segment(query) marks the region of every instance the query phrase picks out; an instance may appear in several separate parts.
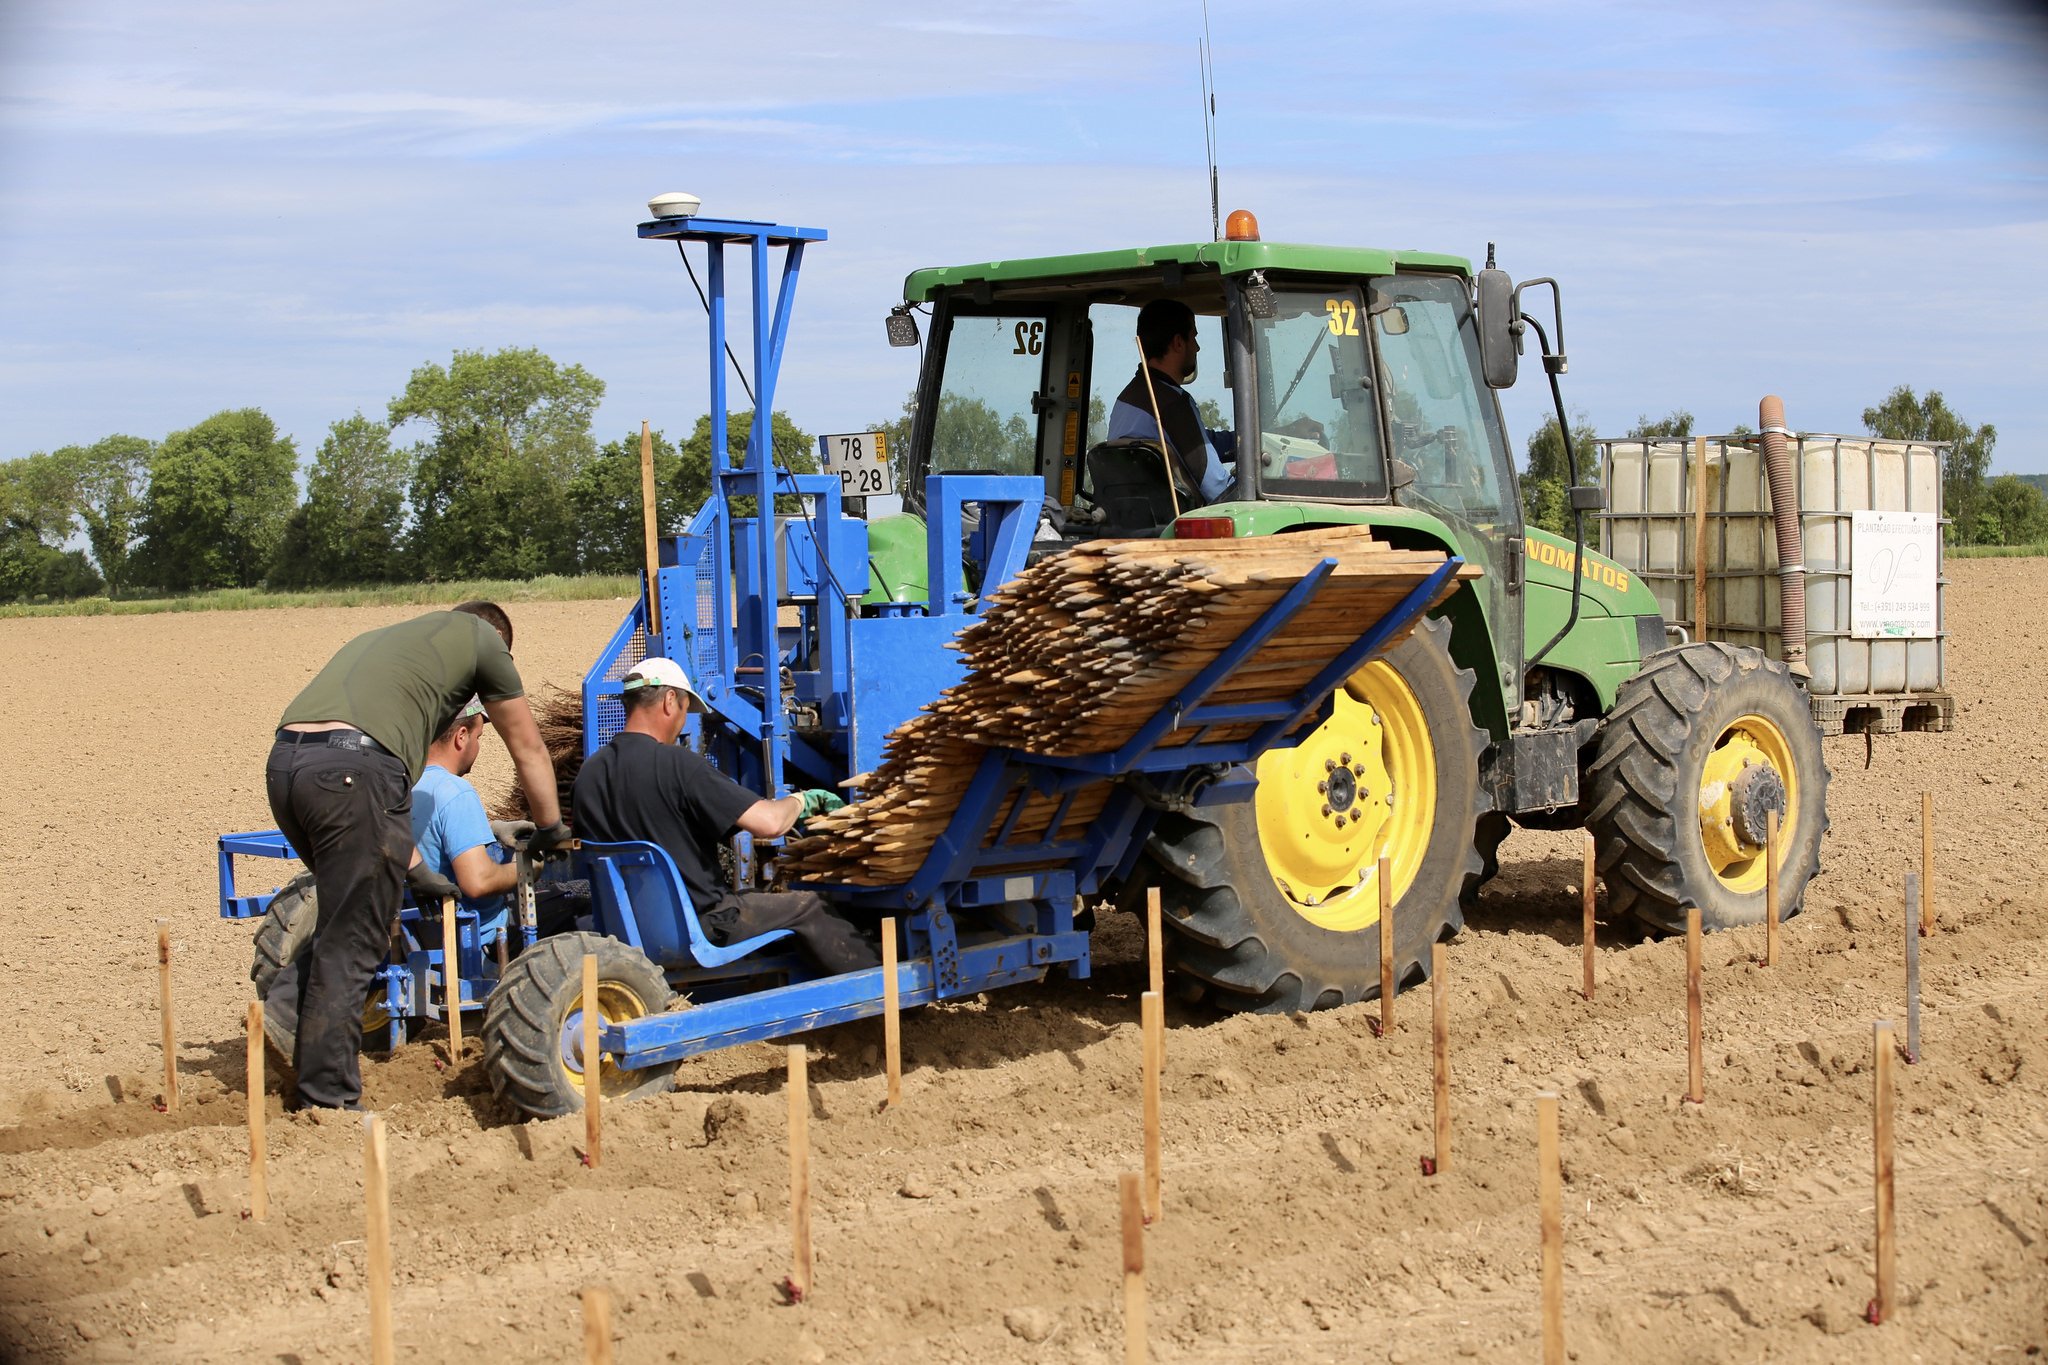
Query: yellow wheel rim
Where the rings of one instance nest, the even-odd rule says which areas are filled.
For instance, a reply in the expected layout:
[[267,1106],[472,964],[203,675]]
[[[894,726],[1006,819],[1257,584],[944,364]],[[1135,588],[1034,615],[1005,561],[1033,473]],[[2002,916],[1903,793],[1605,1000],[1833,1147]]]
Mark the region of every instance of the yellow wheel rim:
[[[582,1092],[585,1083],[582,1061],[582,1000],[580,992],[573,1002],[562,1027],[558,1061],[568,1088]],[[645,1002],[628,986],[616,981],[600,980],[598,990],[598,1008],[605,1024],[618,1023],[641,1017],[647,1013]],[[608,1095],[630,1089],[639,1076],[639,1072],[622,1069],[610,1054],[601,1057],[599,1072],[600,1093]]]
[[1421,704],[1400,674],[1381,660],[1360,669],[1333,698],[1332,714],[1295,747],[1270,751],[1258,761],[1255,812],[1262,853],[1279,889],[1299,915],[1326,930],[1354,931],[1377,925],[1379,917],[1378,859],[1390,859],[1391,899],[1397,902],[1416,878],[1429,847],[1436,805],[1436,758]]
[[1787,738],[1774,722],[1751,713],[1732,722],[1719,734],[1703,768],[1698,800],[1700,836],[1707,861],[1722,885],[1740,895],[1762,891],[1767,879],[1763,828],[1739,819],[1737,795],[1742,784],[1758,780],[1757,769],[1774,775],[1784,790],[1779,830],[1779,865],[1784,867],[1784,852],[1796,836],[1799,805],[1798,773]]

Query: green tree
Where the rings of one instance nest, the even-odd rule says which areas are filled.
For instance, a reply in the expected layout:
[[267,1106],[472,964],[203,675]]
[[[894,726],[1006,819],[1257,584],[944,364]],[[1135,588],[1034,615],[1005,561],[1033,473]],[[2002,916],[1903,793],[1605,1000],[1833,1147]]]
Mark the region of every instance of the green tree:
[[[1529,438],[1527,445],[1527,465],[1521,480],[1526,524],[1569,537],[1574,529],[1569,498],[1570,475],[1565,446],[1556,417],[1550,417]],[[1572,434],[1581,483],[1596,484],[1600,481],[1595,429],[1582,413],[1575,418]]]
[[412,448],[413,549],[419,570],[431,578],[524,577],[550,572],[574,572],[577,560],[577,529],[569,500],[562,495],[596,453],[590,422],[605,385],[578,365],[561,366],[538,350],[457,351],[447,367],[432,363],[417,368],[387,414],[393,427],[415,420],[429,427],[428,437]]
[[1694,416],[1683,408],[1674,410],[1662,418],[1653,420],[1646,414],[1642,414],[1628,434],[1630,439],[1641,440],[1690,438],[1693,434]]
[[75,472],[73,462],[60,454],[39,453],[0,463],[0,601],[81,597],[98,591],[101,583],[82,551],[62,549],[62,542],[72,533]]
[[2031,545],[2048,542],[2048,499],[2037,486],[2009,473],[1991,479],[1985,489],[1977,521],[1985,543]]
[[295,587],[388,582],[402,575],[401,538],[410,460],[392,447],[389,427],[357,413],[332,424],[308,474],[307,497],[288,525],[273,577],[282,585]]
[[261,584],[276,555],[297,500],[295,446],[260,409],[246,408],[219,412],[191,428],[169,435],[154,456],[141,516],[142,545],[137,554],[136,575],[171,592]]
[[156,447],[144,438],[113,434],[89,446],[67,446],[54,455],[68,466],[72,509],[84,526],[96,565],[110,595],[118,595],[127,584],[130,566],[139,541],[144,500]]
[[1997,432],[1991,423],[1974,427],[1948,407],[1941,392],[1932,390],[1921,400],[1907,384],[1894,388],[1878,406],[1865,409],[1861,417],[1870,434],[1887,439],[1950,443],[1943,481],[1944,509],[1951,522],[1950,534],[1957,544],[1983,543],[1980,523],[1984,507],[1985,485]]
[[911,447],[912,429],[916,408],[916,393],[914,388],[904,401],[900,410],[895,416],[869,423],[867,429],[884,433],[887,444],[892,488],[899,493],[905,489],[909,475],[909,456]]
[[[568,491],[577,529],[577,563],[583,572],[630,573],[643,568],[644,554],[639,432],[635,431],[600,448],[571,484]],[[707,495],[708,483],[683,479],[683,462],[670,439],[658,431],[651,433],[656,486],[657,530],[662,535],[676,534]]]

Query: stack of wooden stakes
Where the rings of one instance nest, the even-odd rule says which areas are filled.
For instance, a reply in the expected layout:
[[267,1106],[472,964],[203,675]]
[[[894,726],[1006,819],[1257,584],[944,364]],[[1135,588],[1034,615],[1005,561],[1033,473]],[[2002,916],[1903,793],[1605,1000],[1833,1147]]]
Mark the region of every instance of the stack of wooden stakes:
[[[1001,746],[1053,757],[1112,752],[1326,556],[1338,565],[1308,604],[1207,698],[1213,704],[1282,696],[1298,690],[1445,560],[1440,552],[1395,550],[1372,538],[1371,527],[1346,527],[1251,539],[1102,541],[1074,547],[1027,569],[997,593],[955,644],[967,657],[968,675],[890,736],[876,771],[851,779],[866,798],[808,823],[809,836],[787,844],[777,868],[782,880],[890,886],[908,879],[948,822],[986,749]],[[1035,797],[1018,817],[1017,837],[1043,834],[1058,804],[1057,798]],[[1084,789],[1069,814],[1069,828],[1082,828],[1102,808],[1107,785]],[[1213,729],[1211,741],[1241,738],[1257,727],[1250,723]],[[1195,732],[1185,727],[1161,740],[1164,747],[1188,742]]]

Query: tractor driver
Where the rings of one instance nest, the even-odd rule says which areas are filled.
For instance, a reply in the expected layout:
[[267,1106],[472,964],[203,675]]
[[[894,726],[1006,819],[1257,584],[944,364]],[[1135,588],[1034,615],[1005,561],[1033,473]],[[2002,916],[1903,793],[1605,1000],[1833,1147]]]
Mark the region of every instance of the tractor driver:
[[622,680],[623,729],[584,761],[573,785],[572,805],[578,836],[596,842],[648,841],[661,846],[671,857],[707,936],[721,946],[777,929],[791,929],[804,955],[829,973],[843,973],[879,966],[879,951],[813,892],[738,892],[717,880],[719,845],[739,830],[761,839],[780,838],[805,818],[844,805],[835,793],[819,789],[776,799],[763,799],[723,775],[704,758],[678,742],[691,703],[704,706],[683,669],[671,659],[651,658],[639,662]]
[[1165,443],[1187,488],[1197,491],[1204,504],[1222,500],[1233,481],[1223,462],[1236,454],[1235,432],[1206,430],[1198,403],[1184,386],[1196,377],[1199,346],[1193,309],[1178,300],[1158,299],[1147,304],[1137,313],[1136,332],[1145,361],[1118,396],[1109,416],[1107,439],[1138,438],[1160,440],[1160,422],[1165,426]]
[[551,763],[510,654],[512,623],[497,605],[479,600],[364,633],[347,642],[284,710],[266,768],[266,791],[277,825],[318,881],[321,911],[301,976],[294,1064],[300,1106],[359,1109],[361,1012],[377,967],[384,960],[407,880],[422,898],[438,899],[455,889],[419,862],[410,822],[411,791],[435,737],[474,694],[504,739],[540,827],[529,846],[542,852],[566,842]]

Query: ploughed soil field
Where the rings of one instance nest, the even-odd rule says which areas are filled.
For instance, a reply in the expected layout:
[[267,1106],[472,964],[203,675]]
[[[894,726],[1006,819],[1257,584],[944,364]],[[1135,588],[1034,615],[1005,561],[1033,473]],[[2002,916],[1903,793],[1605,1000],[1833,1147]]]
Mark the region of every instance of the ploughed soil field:
[[[1147,1233],[1153,1358],[1186,1361],[1535,1360],[1539,1343],[1535,1093],[1562,1093],[1566,1333],[1578,1361],[2021,1361],[2048,1347],[2048,899],[2040,881],[2048,775],[2048,560],[1982,560],[1951,566],[1953,734],[1828,740],[1833,827],[1805,913],[1786,924],[1782,965],[1761,969],[1762,930],[1711,936],[1705,946],[1706,1104],[1685,1105],[1683,944],[1608,932],[1595,1002],[1580,1000],[1577,836],[1518,832],[1448,966],[1455,1134],[1451,1169],[1424,1179],[1431,1110],[1427,991],[1401,996],[1394,1035],[1375,1039],[1376,1004],[1291,1019],[1168,1010],[1163,1219]],[[878,1022],[812,1036],[816,1291],[801,1307],[780,1302],[789,1251],[782,1050],[754,1045],[685,1064],[672,1095],[608,1109],[602,1167],[580,1165],[581,1119],[518,1124],[492,1100],[476,1052],[450,1071],[439,1031],[366,1068],[366,1101],[389,1121],[397,1352],[406,1361],[578,1359],[582,1287],[610,1286],[620,1361],[1111,1361],[1123,1353],[1115,1178],[1140,1163],[1139,930],[1106,915],[1093,980],[1026,987],[905,1017],[905,1104],[882,1114]],[[260,778],[271,726],[288,698],[346,637],[407,612],[364,608],[0,622],[8,704],[0,713],[0,961],[13,1003],[0,1048],[0,1359],[350,1362],[368,1359],[361,1125],[355,1115],[286,1116],[269,1094],[271,1216],[248,1222],[243,1057],[251,929],[216,918],[212,836],[270,824]],[[1903,1016],[1902,874],[1918,858],[1922,790],[1939,818],[1937,932],[1922,945],[1924,1060],[1896,1067],[1900,1310],[1881,1328],[1861,1320],[1872,1291],[1872,1019]],[[516,607],[519,661],[530,683],[572,683],[615,625],[623,603]],[[157,921],[172,930],[183,1107],[160,1113]],[[509,775],[494,739],[478,778],[490,790]]]

